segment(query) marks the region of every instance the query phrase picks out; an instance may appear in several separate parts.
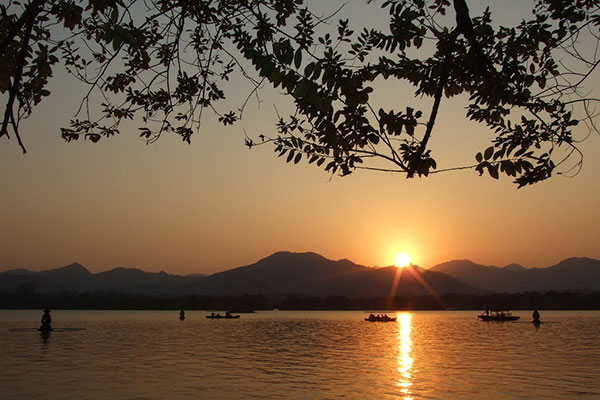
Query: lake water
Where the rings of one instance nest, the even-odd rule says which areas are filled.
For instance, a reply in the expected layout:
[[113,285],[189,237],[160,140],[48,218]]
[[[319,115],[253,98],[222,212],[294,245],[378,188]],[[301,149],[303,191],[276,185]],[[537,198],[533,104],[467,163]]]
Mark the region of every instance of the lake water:
[[278,311],[243,314],[239,320],[208,320],[203,311],[188,311],[184,322],[178,320],[178,311],[53,311],[53,328],[86,328],[78,331],[54,331],[46,341],[36,332],[26,329],[38,327],[42,311],[2,310],[0,314],[0,398],[5,399],[482,399],[600,399],[600,312],[541,312],[544,324],[537,328],[529,323],[531,312],[514,312],[521,317],[522,323],[489,323],[477,321],[476,311],[398,313],[395,323],[372,323],[362,320],[368,314],[361,312],[288,312]]

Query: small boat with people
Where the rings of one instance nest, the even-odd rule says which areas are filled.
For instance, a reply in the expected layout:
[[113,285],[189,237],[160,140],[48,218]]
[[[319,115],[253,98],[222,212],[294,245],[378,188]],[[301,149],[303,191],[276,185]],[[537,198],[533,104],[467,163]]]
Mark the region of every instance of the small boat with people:
[[48,333],[54,330],[51,326],[52,318],[50,312],[50,310],[48,306],[46,306],[43,312],[43,314],[41,318],[41,326],[37,329],[43,334],[50,334]]
[[219,313],[217,313],[211,312],[211,315],[207,315],[206,318],[211,319],[239,319],[240,317],[240,315],[232,315],[230,311],[227,311],[224,316]]
[[496,308],[487,308],[485,312],[477,316],[482,320],[487,322],[494,321],[502,322],[507,321],[515,321],[519,319],[519,316],[514,316],[508,309]]
[[386,314],[373,314],[371,313],[368,318],[364,318],[365,321],[372,322],[395,322],[397,318],[395,317],[390,317]]

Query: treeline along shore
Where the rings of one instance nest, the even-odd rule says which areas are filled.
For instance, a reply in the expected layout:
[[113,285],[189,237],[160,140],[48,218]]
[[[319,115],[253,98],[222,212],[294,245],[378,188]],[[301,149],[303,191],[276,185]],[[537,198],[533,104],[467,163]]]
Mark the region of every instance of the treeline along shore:
[[528,292],[509,294],[454,294],[413,296],[379,297],[315,296],[289,295],[268,296],[264,295],[225,296],[181,295],[137,295],[108,292],[96,292],[78,293],[64,292],[57,294],[39,294],[18,289],[15,293],[0,293],[0,309],[42,309],[47,306],[53,309],[125,310],[168,310],[184,308],[188,310],[270,310],[274,309],[287,310],[445,310],[449,309],[464,310],[478,310],[490,307],[506,307],[514,310],[535,308],[549,310],[600,310],[600,292],[570,291]]

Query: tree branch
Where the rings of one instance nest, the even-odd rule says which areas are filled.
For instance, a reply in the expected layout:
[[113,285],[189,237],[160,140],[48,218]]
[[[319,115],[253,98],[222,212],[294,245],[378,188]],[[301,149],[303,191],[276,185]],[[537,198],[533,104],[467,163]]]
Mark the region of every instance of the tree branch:
[[30,3],[31,8],[28,8],[19,21],[26,15],[25,22],[25,28],[23,40],[18,57],[16,69],[12,84],[9,89],[9,98],[6,105],[3,122],[0,131],[0,137],[5,136],[9,137],[8,132],[8,126],[11,121],[18,142],[24,154],[27,152],[25,147],[22,141],[15,121],[13,108],[15,100],[20,90],[22,77],[32,32],[36,17],[42,8],[44,1],[40,0]]
[[4,39],[0,44],[0,54],[4,54],[6,51],[10,43],[19,32],[25,24],[28,24],[34,21],[38,14],[40,10],[40,6],[44,5],[47,0],[34,0],[26,6],[26,10],[19,18],[11,27],[7,33]]
[[444,88],[448,80],[450,69],[450,64],[452,60],[452,55],[454,44],[459,33],[459,29],[456,29],[450,33],[450,39],[447,45],[446,52],[439,81],[436,90],[434,97],[434,101],[424,136],[420,143],[418,151],[412,156],[413,160],[409,163],[410,167],[408,171],[407,178],[412,178],[418,167],[421,161],[421,158],[426,148],[433,129],[443,94]]

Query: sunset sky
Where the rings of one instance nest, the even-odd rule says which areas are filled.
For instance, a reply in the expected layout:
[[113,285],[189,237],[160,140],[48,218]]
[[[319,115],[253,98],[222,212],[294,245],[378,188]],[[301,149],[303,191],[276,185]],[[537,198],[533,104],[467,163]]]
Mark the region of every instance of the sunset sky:
[[[72,117],[83,92],[81,87],[57,73],[51,90],[53,94],[21,128],[28,154],[22,155],[16,140],[0,139],[0,271],[13,268],[46,269],[79,262],[95,273],[121,266],[180,274],[210,273],[252,263],[276,251],[313,251],[331,259],[346,258],[365,266],[393,265],[397,253],[406,252],[414,263],[426,268],[449,260],[467,258],[481,264],[502,266],[515,262],[528,267],[545,267],[572,256],[600,258],[600,135],[594,133],[581,147],[584,153],[583,171],[573,178],[558,176],[519,191],[509,178],[495,180],[471,170],[438,174],[427,178],[407,180],[399,174],[358,171],[344,178],[332,176],[311,164],[288,165],[267,146],[249,149],[244,146],[244,131],[250,136],[274,132],[275,104],[280,112],[289,106],[289,99],[265,91],[260,105],[250,104],[243,121],[225,129],[209,117],[188,146],[175,137],[164,136],[152,146],[137,137],[137,125],[131,125],[130,132],[95,144],[88,141],[65,144],[60,137],[60,126],[65,126]],[[464,98],[443,100],[431,144],[440,168],[472,164],[476,153],[489,145],[490,131],[465,119]],[[380,85],[378,102],[397,105],[398,110],[415,103],[410,90]],[[514,0],[501,16],[505,18],[527,9]],[[356,6],[348,10],[351,20],[372,7]],[[597,90],[600,79],[596,70],[592,89]],[[431,101],[424,101],[422,110],[429,111]]]

